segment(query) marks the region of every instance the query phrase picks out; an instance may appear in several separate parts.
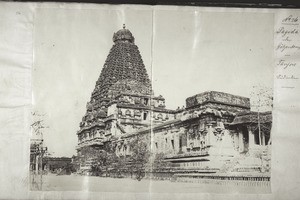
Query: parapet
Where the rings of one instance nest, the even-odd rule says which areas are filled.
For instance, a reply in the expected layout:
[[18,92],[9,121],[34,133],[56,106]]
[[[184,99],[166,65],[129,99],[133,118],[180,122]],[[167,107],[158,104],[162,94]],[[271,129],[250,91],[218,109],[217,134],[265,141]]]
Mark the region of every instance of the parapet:
[[191,108],[209,103],[213,103],[227,105],[243,108],[248,109],[250,109],[250,99],[246,97],[239,96],[221,92],[212,91],[208,91],[206,92],[200,93],[186,99],[186,109]]

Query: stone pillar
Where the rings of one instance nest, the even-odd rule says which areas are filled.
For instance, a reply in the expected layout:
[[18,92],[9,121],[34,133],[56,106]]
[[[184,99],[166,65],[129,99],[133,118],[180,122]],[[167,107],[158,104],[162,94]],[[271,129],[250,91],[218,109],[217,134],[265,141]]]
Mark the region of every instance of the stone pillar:
[[262,132],[261,133],[262,141],[261,139],[262,143],[261,145],[263,146],[267,145],[265,143],[265,134],[266,133]]
[[185,129],[182,127],[180,127],[179,134],[180,137],[181,135],[181,149],[183,152],[187,152],[187,136],[185,132]]
[[239,140],[238,133],[235,132],[234,135],[234,146],[235,150],[237,150],[238,152],[239,146]]
[[213,137],[215,137],[213,133],[213,131],[212,124],[207,124],[207,131],[208,145],[212,146],[213,145],[215,144],[215,138]]
[[242,131],[240,130],[238,131],[239,141],[239,152],[243,152],[244,150],[244,139],[242,138],[244,138],[243,135]]
[[233,143],[232,138],[230,134],[230,131],[226,129],[224,130],[223,131],[224,135],[223,135],[220,148],[220,153],[227,156],[228,155],[235,155],[235,149],[232,144]]
[[248,132],[249,136],[249,148],[250,148],[254,147],[255,143],[255,137],[251,129],[251,127],[247,127]]

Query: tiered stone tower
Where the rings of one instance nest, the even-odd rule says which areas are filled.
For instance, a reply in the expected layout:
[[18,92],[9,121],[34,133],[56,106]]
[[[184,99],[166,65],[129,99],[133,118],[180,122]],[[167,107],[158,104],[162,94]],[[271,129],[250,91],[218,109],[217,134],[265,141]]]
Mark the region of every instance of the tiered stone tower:
[[104,142],[110,141],[112,136],[117,137],[126,133],[131,133],[139,129],[144,128],[149,126],[151,122],[156,123],[162,122],[172,117],[172,110],[165,110],[165,101],[162,96],[154,97],[151,87],[151,83],[138,48],[135,44],[135,39],[131,32],[123,25],[122,29],[113,34],[113,45],[108,55],[103,67],[99,78],[96,83],[95,89],[92,93],[90,101],[87,104],[87,110],[80,124],[80,130],[77,132],[79,141],[77,149],[79,152],[82,147],[89,146],[102,146]]
[[109,53],[106,60],[99,78],[97,82],[91,98],[91,103],[94,109],[97,109],[103,107],[107,107],[107,104],[121,91],[112,91],[112,86],[118,82],[127,82],[134,81],[141,85],[145,87],[144,93],[149,95],[151,90],[151,84],[147,72],[143,63],[142,58],[138,49],[134,42],[134,38],[131,32],[123,25],[123,29],[120,30],[113,35],[113,40],[114,44]]

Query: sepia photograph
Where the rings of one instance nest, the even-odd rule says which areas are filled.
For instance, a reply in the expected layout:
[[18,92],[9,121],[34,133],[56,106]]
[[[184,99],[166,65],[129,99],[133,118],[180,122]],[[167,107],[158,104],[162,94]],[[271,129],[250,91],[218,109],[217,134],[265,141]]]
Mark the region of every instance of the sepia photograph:
[[74,191],[140,193],[249,193],[259,194],[271,192],[272,112],[273,107],[274,61],[274,17],[272,13],[213,11],[203,11],[197,8],[185,9],[171,9],[144,7],[127,7],[123,8],[98,6],[93,9],[37,8],[35,12],[33,42],[34,52],[32,73],[33,103],[31,128],[29,180],[30,191]]

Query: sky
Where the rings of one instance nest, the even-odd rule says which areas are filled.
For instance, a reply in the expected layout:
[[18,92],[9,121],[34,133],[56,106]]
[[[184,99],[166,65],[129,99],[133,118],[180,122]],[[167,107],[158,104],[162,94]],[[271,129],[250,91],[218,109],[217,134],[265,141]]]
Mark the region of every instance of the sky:
[[166,100],[166,107],[173,109],[183,106],[187,97],[209,90],[214,90],[249,97],[253,86],[259,84],[269,87],[273,87],[273,14],[245,13],[202,12],[193,10],[176,11],[168,10],[157,10],[153,12],[145,7],[141,10],[128,8],[123,10],[113,9],[104,9],[100,8],[82,10],[61,8],[53,9],[38,9],[35,17],[34,34],[34,65],[32,73],[34,111],[43,114],[44,123],[49,127],[44,132],[45,144],[53,156],[71,156],[76,154],[77,137],[76,133],[79,129],[79,124],[86,110],[86,104],[89,100],[106,58],[113,43],[112,39],[113,33],[121,29],[124,23],[134,36],[153,86],[155,95],[163,95]]

